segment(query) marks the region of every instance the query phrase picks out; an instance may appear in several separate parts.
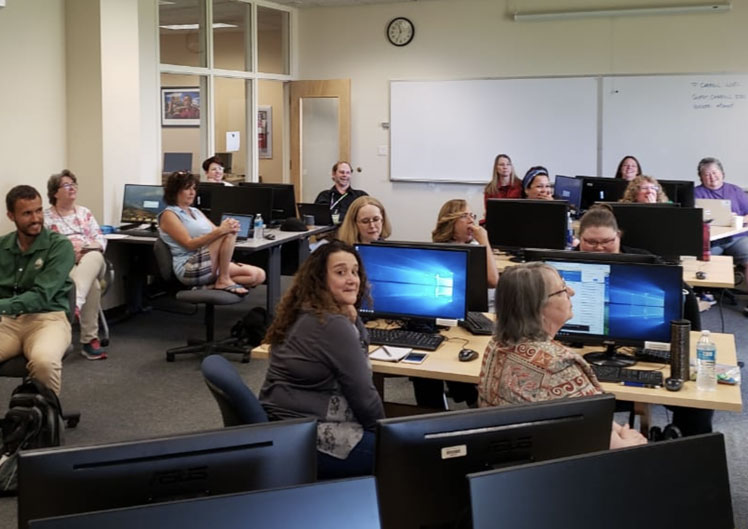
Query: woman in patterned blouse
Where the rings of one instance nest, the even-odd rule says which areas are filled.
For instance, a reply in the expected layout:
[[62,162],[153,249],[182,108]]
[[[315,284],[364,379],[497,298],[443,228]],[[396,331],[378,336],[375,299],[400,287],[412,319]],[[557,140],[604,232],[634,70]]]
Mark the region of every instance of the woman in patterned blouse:
[[[509,268],[503,273],[496,291],[496,306],[497,316],[494,335],[485,352],[478,385],[480,406],[497,406],[599,394],[603,391],[595,375],[582,357],[553,339],[564,323],[572,317],[571,297],[575,294],[553,267],[543,263],[534,262]],[[611,433],[611,448],[615,448],[646,443],[646,439],[636,431],[613,422]]]

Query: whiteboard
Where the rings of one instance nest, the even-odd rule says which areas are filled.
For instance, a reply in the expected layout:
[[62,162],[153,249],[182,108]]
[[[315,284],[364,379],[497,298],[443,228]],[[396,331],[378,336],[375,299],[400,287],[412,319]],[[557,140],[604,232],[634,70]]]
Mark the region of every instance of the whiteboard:
[[699,159],[712,155],[722,160],[727,181],[748,188],[748,74],[717,74],[711,75],[682,75],[607,77],[602,79],[602,174],[612,176],[621,158],[627,154],[633,154],[639,159],[644,173],[659,179],[677,179],[699,181],[696,169]]
[[571,77],[563,78],[487,79],[441,81],[391,81],[390,86],[390,179],[394,181],[485,183],[491,179],[494,157],[500,153],[509,153],[520,178],[531,165],[545,165],[552,174],[596,174],[598,133],[598,79],[593,77]]

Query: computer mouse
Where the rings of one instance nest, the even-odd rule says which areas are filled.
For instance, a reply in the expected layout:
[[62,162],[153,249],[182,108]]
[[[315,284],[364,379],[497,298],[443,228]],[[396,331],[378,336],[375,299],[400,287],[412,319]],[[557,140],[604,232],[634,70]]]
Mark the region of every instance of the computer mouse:
[[269,233],[264,235],[264,238],[268,240],[275,240],[276,236],[273,234]]
[[479,354],[475,351],[471,349],[464,348],[459,352],[458,357],[459,361],[466,362],[474,360],[478,358]]
[[664,380],[664,384],[666,389],[670,391],[680,391],[683,385],[683,380],[676,378],[670,377]]
[[704,280],[702,279],[706,279],[706,273],[703,271],[697,271],[695,275],[697,279]]

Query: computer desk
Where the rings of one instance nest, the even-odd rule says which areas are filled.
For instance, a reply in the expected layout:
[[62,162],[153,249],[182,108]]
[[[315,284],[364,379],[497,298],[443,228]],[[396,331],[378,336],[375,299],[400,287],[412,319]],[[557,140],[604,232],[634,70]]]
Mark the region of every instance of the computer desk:
[[719,240],[737,235],[748,232],[748,226],[744,226],[741,228],[736,228],[732,226],[710,226],[710,242],[714,242]]
[[[281,246],[293,242],[298,242],[298,255],[300,264],[309,256],[309,237],[319,235],[335,229],[335,226],[311,226],[307,231],[301,232],[282,231],[278,229],[265,228],[265,235],[270,234],[276,238],[272,240],[264,238],[260,240],[249,239],[238,241],[235,246],[235,254],[249,254],[264,250],[268,250],[268,266],[266,271],[266,309],[271,318],[281,295]],[[105,235],[110,243],[125,244],[154,245],[155,237],[137,237],[117,233]]]
[[[478,383],[484,352],[491,336],[474,336],[461,327],[452,327],[442,333],[447,337],[436,351],[429,352],[425,361],[420,364],[410,364],[399,362],[371,361],[375,384],[384,402],[384,379],[386,375],[408,376],[473,383]],[[661,388],[644,388],[625,386],[613,383],[601,383],[604,390],[614,394],[617,399],[634,402],[638,412],[642,417],[642,429],[648,427],[649,407],[653,404],[669,405],[737,412],[742,411],[742,399],[739,385],[734,386],[718,384],[717,390],[710,392],[698,391],[693,381],[687,381],[679,392],[674,392]],[[717,346],[717,362],[721,364],[737,365],[735,340],[732,334],[711,333],[712,338]],[[661,370],[665,379],[670,375],[670,365],[640,362],[635,365],[634,369],[646,369]],[[459,362],[458,353],[464,346],[479,352],[479,358],[469,362]],[[257,358],[269,358],[268,345],[263,344],[252,350],[252,355]],[[691,359],[696,358],[696,344],[701,333],[693,331],[690,336]],[[580,354],[600,349],[600,347],[586,347],[581,349],[571,349]],[[366,325],[372,327],[385,324],[376,320]],[[370,351],[376,350],[377,346],[370,346]]]
[[[683,280],[692,287],[725,288],[733,288],[735,285],[733,267],[733,256],[723,255],[710,256],[710,261],[700,261],[694,258],[687,257],[682,259],[681,264],[683,268]],[[496,264],[500,273],[507,267],[520,264],[510,261],[511,256],[503,253],[494,254]],[[698,279],[695,274],[700,271],[706,274],[704,279]]]

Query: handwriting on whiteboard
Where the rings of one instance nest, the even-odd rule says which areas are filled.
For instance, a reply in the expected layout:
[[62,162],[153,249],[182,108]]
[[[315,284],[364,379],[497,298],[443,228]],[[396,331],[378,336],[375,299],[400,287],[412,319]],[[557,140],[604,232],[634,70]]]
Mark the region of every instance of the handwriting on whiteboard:
[[730,80],[732,81],[708,81],[690,81],[692,109],[696,110],[718,109],[717,110],[734,108],[738,104],[743,103],[748,97],[740,81]]

